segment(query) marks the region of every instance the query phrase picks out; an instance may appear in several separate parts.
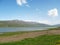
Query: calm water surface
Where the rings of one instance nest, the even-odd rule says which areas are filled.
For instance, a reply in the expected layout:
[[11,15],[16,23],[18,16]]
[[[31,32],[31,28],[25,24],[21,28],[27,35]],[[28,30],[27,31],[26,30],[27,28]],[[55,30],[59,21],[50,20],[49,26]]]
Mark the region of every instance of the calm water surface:
[[31,31],[40,30],[44,30],[52,27],[0,27],[0,32],[11,32],[22,31]]

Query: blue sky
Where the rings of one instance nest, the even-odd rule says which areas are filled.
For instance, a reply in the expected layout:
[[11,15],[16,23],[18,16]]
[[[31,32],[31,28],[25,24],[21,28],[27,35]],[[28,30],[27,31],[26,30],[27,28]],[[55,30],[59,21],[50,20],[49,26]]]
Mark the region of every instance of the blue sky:
[[59,21],[60,17],[60,0],[0,0],[0,20],[13,20],[17,19],[20,20],[31,21],[43,23],[48,24],[60,24],[60,19]]

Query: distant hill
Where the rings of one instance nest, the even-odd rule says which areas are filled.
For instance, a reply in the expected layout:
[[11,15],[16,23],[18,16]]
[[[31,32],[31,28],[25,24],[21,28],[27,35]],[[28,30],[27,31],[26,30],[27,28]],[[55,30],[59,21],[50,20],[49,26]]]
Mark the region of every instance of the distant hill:
[[55,27],[60,27],[60,24],[55,24],[57,25],[52,25]]
[[18,20],[9,20],[7,21],[0,21],[0,27],[38,27],[36,26],[42,27],[46,27],[50,26],[50,25],[39,23],[34,22],[30,22]]

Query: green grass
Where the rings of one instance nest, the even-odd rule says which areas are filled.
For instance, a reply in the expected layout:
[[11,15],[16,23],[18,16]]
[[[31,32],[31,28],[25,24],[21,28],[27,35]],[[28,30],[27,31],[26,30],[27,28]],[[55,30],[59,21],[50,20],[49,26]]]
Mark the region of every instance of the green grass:
[[18,34],[29,33],[27,32],[2,32],[4,33],[0,34],[0,37],[9,36],[18,35]]
[[[57,44],[59,42],[60,43],[60,35],[43,35],[38,37],[25,39],[24,40],[15,42],[4,43],[0,43],[0,45],[60,45],[60,44]],[[4,36],[2,37],[7,36],[11,36],[20,34],[27,33],[29,32],[8,32],[6,33],[0,34],[0,37]],[[52,29],[53,30],[56,28]],[[34,32],[36,31],[31,31]],[[59,29],[60,29],[60,28],[59,27]],[[44,31],[44,30],[43,29],[43,31]]]
[[44,36],[40,36],[35,38],[31,38],[25,39],[21,41],[16,42],[4,43],[0,43],[0,45],[59,45],[57,43],[60,39],[60,35],[42,35]]

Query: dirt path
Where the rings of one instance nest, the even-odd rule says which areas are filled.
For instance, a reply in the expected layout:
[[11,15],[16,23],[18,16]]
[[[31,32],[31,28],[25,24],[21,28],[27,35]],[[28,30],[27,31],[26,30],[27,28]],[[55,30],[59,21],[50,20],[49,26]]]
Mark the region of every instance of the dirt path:
[[4,43],[14,41],[20,41],[26,38],[32,38],[42,35],[49,34],[47,35],[54,34],[60,34],[60,30],[51,30],[47,31],[41,31],[37,32],[39,31],[35,32],[31,32],[25,33],[18,35],[11,36],[5,37],[0,37],[0,42],[2,43],[6,42]]

